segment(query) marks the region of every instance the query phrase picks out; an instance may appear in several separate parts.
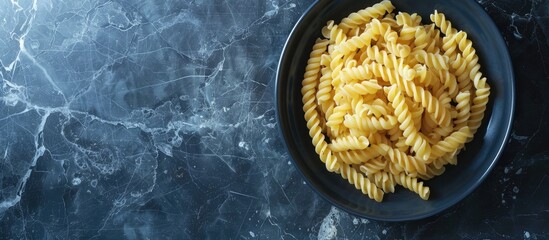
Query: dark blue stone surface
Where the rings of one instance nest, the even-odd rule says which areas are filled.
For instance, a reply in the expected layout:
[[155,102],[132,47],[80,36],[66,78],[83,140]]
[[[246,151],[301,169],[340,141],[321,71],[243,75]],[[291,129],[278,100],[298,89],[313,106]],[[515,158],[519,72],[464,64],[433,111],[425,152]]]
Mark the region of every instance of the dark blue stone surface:
[[313,1],[198,0],[188,1],[19,0],[0,0],[0,239],[255,239],[422,239],[428,237],[479,239],[549,239],[549,115],[549,0],[479,0],[501,31],[508,45],[515,65],[517,97],[516,115],[511,138],[501,159],[486,181],[472,194],[455,206],[435,217],[407,223],[387,223],[360,219],[332,207],[313,193],[293,167],[276,128],[274,113],[274,84],[278,58],[289,32],[299,17]]

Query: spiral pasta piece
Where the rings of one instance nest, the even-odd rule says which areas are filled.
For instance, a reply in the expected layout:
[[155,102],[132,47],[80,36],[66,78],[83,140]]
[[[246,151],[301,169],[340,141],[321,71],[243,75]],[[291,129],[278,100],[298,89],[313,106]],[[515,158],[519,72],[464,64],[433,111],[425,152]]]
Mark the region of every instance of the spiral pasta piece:
[[431,165],[435,168],[439,169],[440,168],[444,168],[445,165],[449,164],[456,165],[457,163],[457,151],[453,152],[452,152],[445,154],[444,155],[433,160],[430,164]]
[[373,133],[369,133],[368,138],[370,142],[370,143],[375,144],[390,144],[389,140],[388,139],[384,134],[380,134],[379,132],[371,132]]
[[415,85],[414,81],[406,81],[399,77],[396,73],[389,69],[379,64],[373,63],[369,65],[372,71],[376,77],[380,77],[384,79],[388,79],[393,85],[397,85],[401,88],[405,90],[406,95],[413,98],[415,102],[420,102],[427,111],[435,114],[438,123],[446,126],[450,123],[450,119],[451,115],[447,109],[443,107],[439,100],[433,96],[430,92],[421,87]]
[[437,176],[438,176],[442,175],[445,171],[445,167],[443,166],[442,166],[438,168],[432,164],[428,164],[426,174],[418,174],[418,177],[423,180],[429,180]]
[[452,64],[452,70],[453,70],[458,82],[458,86],[460,91],[471,91],[473,86],[473,84],[469,77],[469,75],[467,71],[467,62],[461,56],[461,54],[458,54],[456,59]]
[[358,66],[356,67],[346,68],[341,71],[341,76],[340,76],[342,81],[347,83],[360,81],[368,79],[371,79],[373,76],[373,74],[368,67],[362,66]]
[[396,42],[398,39],[398,33],[397,33],[393,30],[389,24],[382,23],[382,22],[377,19],[373,19],[371,23],[370,22],[370,26],[369,30],[376,36],[384,37],[381,39],[386,42]]
[[317,101],[318,99],[319,104],[321,104],[330,100],[331,96],[332,88],[332,71],[328,68],[323,68],[321,71],[320,84],[319,82],[318,90],[316,93]]
[[[386,44],[386,49],[387,47],[388,52],[396,56],[397,57],[405,58],[409,56],[412,50],[410,46],[403,44],[402,44],[395,42],[390,42]],[[411,33],[414,35],[415,35],[415,31]]]
[[421,160],[408,155],[405,153],[397,149],[393,148],[388,150],[388,154],[389,158],[392,162],[396,163],[401,166],[403,166],[406,171],[409,172],[416,172],[420,174],[426,174],[427,172],[426,167],[427,169],[425,162]]
[[411,14],[411,15],[405,12],[399,12],[398,16],[397,14],[396,17],[396,21],[399,26],[404,26],[415,27],[420,25],[422,18],[416,13]]
[[365,163],[371,160],[380,156],[386,155],[389,148],[389,146],[385,144],[373,144],[368,147],[364,149],[351,151],[337,152],[334,154],[341,160],[348,164],[358,164]]
[[305,117],[311,138],[316,152],[319,156],[320,160],[325,163],[326,167],[329,171],[336,171],[339,167],[339,163],[336,157],[334,156],[329,148],[324,135],[320,126],[319,114],[316,109],[315,95],[314,93],[318,83],[318,76],[320,69],[320,56],[325,51],[328,41],[324,40],[317,40],[310,55],[302,83],[303,86],[301,91],[303,96],[302,100],[304,105],[303,109],[305,113]]
[[414,81],[405,81],[395,74],[394,75],[393,79],[398,86],[403,89],[407,96],[412,97],[416,102],[420,102],[427,112],[433,113],[438,123],[442,125],[448,125],[451,119],[451,115],[448,109],[444,108],[442,103],[436,98],[428,91],[424,88],[415,85]]
[[418,180],[417,178],[413,178],[403,173],[400,173],[395,179],[396,182],[406,188],[418,194],[422,199],[427,200],[428,200],[430,195],[430,191],[429,187],[425,186],[423,182],[419,181]]
[[374,62],[364,65],[364,67],[367,67],[372,73],[375,77],[382,80],[386,83],[388,83],[392,85],[395,84],[395,80],[393,75],[392,70],[382,64],[375,62]]
[[460,92],[456,97],[457,106],[456,104],[457,115],[455,121],[454,119],[455,128],[456,130],[461,128],[467,125],[467,123],[470,117],[470,111],[471,107],[470,105],[471,95],[469,91],[465,91],[467,92]]
[[429,44],[429,37],[426,30],[422,27],[417,27],[415,28],[414,39],[414,48],[411,50],[414,52],[418,52],[418,51],[426,49]]
[[337,131],[341,127],[344,120],[344,116],[351,110],[351,106],[347,103],[344,104],[336,107],[335,107],[332,113],[329,117],[327,123],[327,125]]
[[367,175],[374,174],[381,171],[387,167],[387,161],[380,157],[376,158],[366,162],[362,165],[360,167],[360,171]]
[[398,141],[399,138],[403,137],[403,134],[401,130],[397,127],[390,129],[387,132],[388,137],[389,135],[389,139],[391,142],[395,142]]
[[378,202],[382,202],[384,194],[382,190],[381,190],[367,178],[361,173],[356,170],[352,167],[346,164],[342,164],[340,168],[340,173],[343,178],[347,180],[350,184],[354,185],[356,189],[361,190],[363,194],[364,194]]
[[323,35],[329,39],[331,44],[339,44],[347,40],[347,37],[343,30],[338,25],[333,22],[335,21],[329,21],[327,25],[323,30]]
[[430,40],[429,44],[426,48],[425,50],[432,53],[437,52],[437,51],[442,45],[442,43],[439,29],[437,29],[435,24],[431,24],[433,25],[429,25],[426,27],[427,33],[427,35],[430,36]]
[[338,94],[335,94],[334,98],[339,99],[345,97],[349,99],[358,98],[358,96],[362,95],[373,94],[377,92],[377,91],[381,89],[381,87],[377,82],[377,80],[371,80],[369,81],[363,81],[359,83],[348,84],[341,88]]
[[380,50],[379,46],[374,46],[370,47],[367,47],[366,50],[367,56],[369,60],[374,61],[390,69],[394,69],[398,67],[398,62],[397,58],[394,54],[390,54],[386,51]]
[[439,13],[436,9],[433,15],[432,13],[430,16],[431,21],[438,27],[440,28],[442,33],[446,35],[450,35],[455,34],[456,31],[452,26],[451,22],[446,20],[445,14]]
[[432,133],[437,127],[437,123],[432,114],[425,114],[423,118],[422,119],[421,132]]
[[330,55],[332,59],[331,64],[330,62],[330,67],[332,71],[332,85],[334,88],[338,88],[342,86],[344,84],[343,83],[340,77],[341,70],[343,69],[345,61],[344,62],[345,55],[338,51],[339,50],[334,50]]
[[412,53],[414,54],[417,61],[426,65],[430,68],[436,70],[448,70],[449,68],[448,64],[449,60],[448,56],[444,56],[439,54],[430,53],[423,50],[417,50],[419,51]]
[[[338,45],[338,51],[342,52],[343,54],[347,54],[351,52],[357,51],[357,49],[359,49],[363,47],[371,44],[372,40],[376,40],[381,33],[380,32],[376,32],[371,29],[369,29],[364,32],[358,36],[354,36],[344,43],[340,45]],[[388,28],[391,27],[387,24],[386,24],[382,26],[384,26]]]
[[349,115],[345,116],[345,119],[343,123],[347,128],[352,129],[356,129],[368,133],[375,132],[379,130],[388,130],[393,128],[397,125],[398,121],[397,121],[396,117],[388,115],[388,116],[379,118],[373,117],[363,117],[356,115]]
[[414,102],[408,98],[406,98],[406,103],[408,106],[412,115],[412,116],[414,123],[414,127],[417,129],[421,129],[422,119],[423,114],[425,109],[419,104]]
[[[490,93],[490,86],[486,82],[486,78],[482,77],[482,73],[480,71],[480,65],[478,62],[478,57],[475,50],[472,46],[472,42],[467,38],[467,34],[464,32],[459,32],[457,39],[459,48],[466,61],[470,61],[467,64],[467,70],[465,71],[469,73],[469,78],[472,82],[474,86],[475,90],[475,95],[472,102],[471,111],[470,117],[468,125],[470,127],[472,134],[476,133],[481,124],[484,114]],[[471,135],[468,141],[472,139]]]
[[[390,173],[394,176],[399,176],[399,174],[405,171],[403,167],[397,163],[392,162],[388,162],[388,163],[386,167],[386,171]],[[395,182],[396,184],[396,181]]]
[[447,153],[450,153],[457,150],[461,145],[465,144],[468,138],[472,135],[469,127],[465,126],[458,130],[459,131],[454,132],[447,137],[442,141],[439,142],[432,147],[432,151],[431,158],[437,158],[442,156]]
[[368,147],[370,143],[369,142],[368,138],[363,136],[358,137],[354,136],[344,136],[346,137],[342,137],[334,139],[329,146],[333,152],[340,152],[350,150],[355,150],[364,149]]
[[342,19],[340,24],[342,28],[347,29],[351,29],[357,26],[367,23],[373,19],[379,18],[384,15],[393,11],[394,7],[390,1],[385,0],[370,7],[364,9],[357,12],[352,13],[347,17]]
[[444,52],[444,56],[447,56],[451,61],[455,59],[456,59],[458,52],[458,46],[456,41],[457,37],[456,33],[452,35],[448,35],[442,38],[442,49]]
[[475,84],[477,88],[475,92],[475,96],[473,100],[473,105],[471,106],[471,110],[470,117],[468,122],[468,126],[470,127],[472,133],[469,137],[468,141],[472,140],[473,135],[474,135],[480,126],[484,117],[484,115],[488,102],[488,98],[490,94],[490,87],[486,83],[486,78],[482,78]]
[[416,27],[410,26],[412,25],[404,25],[400,31],[399,34],[398,42],[402,43],[402,45],[408,46],[413,42],[415,37]]
[[428,88],[429,87],[433,87],[440,84],[438,79],[436,75],[429,69],[424,65],[422,64],[417,63],[414,67],[414,69],[416,73],[416,77],[417,78],[413,79],[415,84],[423,86]]
[[386,14],[380,21],[380,22],[389,24],[391,28],[396,29],[400,27],[396,21],[394,13],[388,13],[390,14]]
[[335,107],[335,102],[332,100],[334,99],[329,99],[329,100],[320,104],[319,107],[321,110],[321,116],[327,121],[333,112],[333,111]]
[[436,144],[442,138],[446,137],[452,133],[454,132],[454,127],[450,125],[451,126],[446,126],[438,127],[434,128],[430,134],[429,135],[430,139],[433,139],[432,144]]
[[396,184],[395,180],[393,175],[384,171],[381,171],[376,173],[368,175],[367,176],[373,183],[385,193],[390,193],[388,192],[394,193]]
[[362,116],[360,117],[372,116],[372,115],[378,118],[382,116],[389,115],[392,111],[387,104],[380,99],[376,99],[368,103],[365,103],[359,106],[357,106],[357,112],[356,110],[357,115]]
[[426,139],[423,138],[415,127],[413,123],[412,116],[410,112],[402,94],[395,86],[389,88],[385,88],[386,92],[388,92],[388,97],[391,102],[397,116],[397,119],[400,124],[399,128],[403,131],[403,134],[406,139],[406,144],[410,146],[422,160],[428,160],[431,153],[431,148]]
[[455,98],[455,97],[458,93],[458,83],[456,77],[447,70],[438,70],[438,75],[441,80],[441,82],[446,89],[447,89],[448,94],[451,98]]

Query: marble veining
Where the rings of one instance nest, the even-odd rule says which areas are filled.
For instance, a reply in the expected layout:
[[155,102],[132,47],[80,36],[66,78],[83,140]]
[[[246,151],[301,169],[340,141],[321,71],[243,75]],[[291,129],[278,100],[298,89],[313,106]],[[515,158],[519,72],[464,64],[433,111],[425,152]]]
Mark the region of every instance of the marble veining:
[[224,0],[161,1],[49,0],[0,0],[0,239],[220,239],[308,239],[422,239],[429,236],[444,236],[471,239],[543,239],[549,237],[546,227],[549,223],[549,151],[546,147],[549,125],[546,113],[549,107],[549,2],[541,0],[478,0],[499,27],[510,49],[516,72],[517,108],[512,135],[502,158],[482,186],[460,203],[439,215],[424,220],[405,223],[386,223],[357,218],[329,205],[308,187],[293,166],[277,132],[274,111],[274,84],[278,58],[285,40],[296,21],[313,1],[275,0],[262,1]]

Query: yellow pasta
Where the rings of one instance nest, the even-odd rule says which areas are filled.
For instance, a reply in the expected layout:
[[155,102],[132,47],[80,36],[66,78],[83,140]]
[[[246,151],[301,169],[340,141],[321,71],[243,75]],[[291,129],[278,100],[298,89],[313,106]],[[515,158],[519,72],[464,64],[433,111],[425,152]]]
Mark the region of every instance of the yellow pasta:
[[305,113],[305,119],[307,122],[307,126],[310,130],[309,133],[312,138],[312,142],[315,147],[315,150],[322,162],[324,162],[328,171],[336,171],[339,169],[340,165],[336,157],[334,156],[329,148],[324,135],[320,126],[320,121],[314,94],[316,88],[318,84],[318,76],[320,68],[320,56],[329,42],[325,40],[317,40],[316,44],[314,45],[306,68],[304,80],[302,82],[303,87],[301,92],[303,96],[302,100],[304,105],[303,109]]
[[388,192],[394,193],[395,189],[396,182],[394,178],[394,175],[384,171],[380,171],[373,174],[367,175],[368,178],[373,180],[373,183],[379,188],[381,188],[384,193],[390,193]]
[[349,183],[354,185],[356,189],[361,190],[362,193],[379,202],[381,202],[383,198],[384,193],[364,175],[356,170],[352,167],[348,165],[342,164],[340,169],[340,173],[343,178],[348,180]]
[[365,9],[352,13],[346,18],[342,19],[341,24],[343,28],[349,29],[368,23],[371,19],[380,18],[384,15],[393,11],[394,7],[390,1],[383,1],[379,3]]
[[442,166],[439,168],[438,168],[432,164],[428,164],[430,165],[427,165],[427,173],[425,174],[418,174],[418,177],[424,180],[429,180],[437,176],[438,176],[442,175],[445,171],[445,167],[443,166]]
[[366,103],[365,103],[359,106],[357,106],[357,110],[356,113],[362,117],[369,116],[382,117],[380,116],[388,115],[393,111],[383,100],[379,99],[376,99],[370,102]]
[[431,146],[427,142],[424,136],[421,135],[418,130],[415,126],[413,120],[412,115],[405,101],[405,98],[396,85],[392,85],[394,86],[385,89],[389,99],[392,103],[395,110],[395,114],[400,124],[399,127],[403,132],[403,135],[406,139],[406,144],[411,147],[416,154],[422,159],[425,160],[429,159],[431,152]]
[[354,136],[344,136],[346,137],[341,137],[334,139],[330,145],[330,148],[335,152],[340,152],[350,150],[357,150],[364,149],[368,147],[370,143],[367,137],[363,136],[358,137]]
[[388,151],[388,155],[390,160],[394,163],[396,163],[401,166],[403,167],[406,172],[416,172],[420,174],[426,174],[427,170],[426,164],[425,162],[421,160],[406,154],[406,153],[397,149],[393,148]]
[[455,29],[445,15],[436,11],[430,17],[432,24],[422,25],[422,18],[416,13],[411,14],[403,12],[393,13],[394,6],[387,0],[351,14],[337,23],[331,19],[322,30],[322,37],[314,45],[306,67],[301,89],[304,115],[315,150],[328,171],[338,173],[358,190],[378,202],[382,201],[384,193],[395,192],[395,186],[399,185],[418,194],[420,198],[427,200],[431,190],[420,180],[429,180],[444,173],[447,164],[456,165],[459,153],[472,138],[481,125],[490,95],[490,87],[482,73],[478,57],[471,41],[465,32]]
[[368,175],[377,173],[378,172],[383,170],[387,167],[387,163],[389,163],[382,158],[383,157],[377,157],[379,158],[371,159],[372,160],[366,162],[362,165],[360,166],[360,170],[364,173]]
[[426,200],[428,199],[430,195],[430,191],[429,187],[425,187],[423,183],[416,178],[405,174],[401,172],[398,176],[395,177],[395,181],[400,185],[418,194],[422,199]]
[[358,98],[358,96],[362,95],[373,94],[377,92],[377,91],[381,89],[381,87],[377,82],[377,80],[372,80],[368,81],[363,81],[360,83],[353,83],[347,84],[342,88],[341,88],[339,93],[335,95],[334,96],[335,99],[340,99],[344,97],[348,98],[349,99],[354,99]]
[[348,164],[361,164],[371,160],[380,156],[386,155],[388,150],[391,148],[385,144],[373,144],[368,147],[364,149],[351,151],[337,152],[334,154],[343,161]]
[[388,116],[379,118],[373,117],[364,117],[357,115],[346,115],[343,123],[346,128],[359,130],[366,133],[375,132],[379,130],[388,130],[393,128],[397,125],[397,121],[396,117],[388,115]]

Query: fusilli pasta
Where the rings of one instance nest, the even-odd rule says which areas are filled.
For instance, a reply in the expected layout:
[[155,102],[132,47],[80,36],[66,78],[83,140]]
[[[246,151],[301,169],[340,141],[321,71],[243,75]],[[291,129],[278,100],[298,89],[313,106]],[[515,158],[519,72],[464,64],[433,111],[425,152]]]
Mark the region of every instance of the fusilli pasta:
[[301,89],[304,115],[315,150],[328,171],[338,173],[358,190],[376,201],[382,201],[384,193],[394,192],[397,184],[416,193],[423,199],[428,200],[431,191],[421,180],[428,180],[445,173],[447,164],[456,165],[458,154],[473,137],[481,125],[490,95],[490,87],[482,73],[477,54],[466,33],[455,29],[445,15],[436,11],[430,17],[432,24],[422,25],[422,18],[416,13],[410,14],[403,12],[393,13],[394,7],[390,1],[385,0],[377,4],[349,15],[338,23],[330,20],[322,30],[322,38],[315,42],[306,67]]

